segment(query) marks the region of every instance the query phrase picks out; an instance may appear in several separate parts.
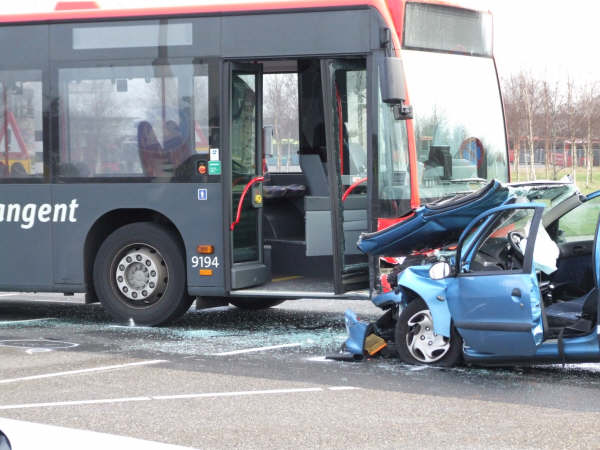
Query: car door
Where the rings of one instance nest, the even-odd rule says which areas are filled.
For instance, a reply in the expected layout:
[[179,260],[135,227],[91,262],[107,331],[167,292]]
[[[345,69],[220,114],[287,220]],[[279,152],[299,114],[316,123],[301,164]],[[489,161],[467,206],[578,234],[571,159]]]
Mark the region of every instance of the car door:
[[[454,324],[463,338],[465,346],[476,352],[508,356],[532,356],[543,339],[543,330],[539,289],[533,264],[533,248],[543,209],[543,205],[527,204],[502,205],[484,213],[472,221],[461,237],[457,251],[456,278],[448,287],[447,300]],[[509,239],[513,239],[514,245],[510,244]]]
[[560,257],[558,263],[558,270],[552,274],[551,280],[559,292],[574,295],[582,295],[590,290],[593,286],[592,256],[594,248],[595,227],[600,211],[600,192],[595,192],[585,197],[584,203],[571,210],[557,220],[557,241],[560,251]]

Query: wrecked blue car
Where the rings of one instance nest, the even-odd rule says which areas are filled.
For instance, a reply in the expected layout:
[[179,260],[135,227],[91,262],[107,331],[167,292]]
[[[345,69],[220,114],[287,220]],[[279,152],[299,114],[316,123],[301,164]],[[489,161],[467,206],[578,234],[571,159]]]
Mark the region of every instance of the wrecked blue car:
[[[349,337],[345,344],[345,351],[356,356],[375,353],[386,345],[406,363],[445,366],[452,366],[462,362],[484,365],[522,365],[552,363],[600,361],[600,318],[599,314],[600,250],[598,221],[600,212],[600,191],[583,197],[572,183],[553,183],[507,184],[492,183],[482,192],[460,199],[451,199],[446,202],[442,218],[430,207],[420,208],[410,220],[417,218],[421,224],[404,222],[378,233],[362,236],[358,246],[371,255],[407,255],[414,250],[443,248],[455,239],[453,250],[438,250],[424,259],[426,264],[395,268],[386,275],[391,289],[374,297],[373,302],[386,312],[374,323],[361,322],[350,310],[345,314]],[[446,229],[445,233],[433,233],[427,223]],[[481,211],[482,199],[487,203]]]

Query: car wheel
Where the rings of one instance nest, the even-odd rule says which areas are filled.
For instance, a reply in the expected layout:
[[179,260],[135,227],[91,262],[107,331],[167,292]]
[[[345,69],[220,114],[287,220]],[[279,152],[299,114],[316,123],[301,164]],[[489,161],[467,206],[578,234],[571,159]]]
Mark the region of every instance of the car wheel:
[[247,297],[249,298],[230,298],[228,303],[230,303],[238,308],[245,310],[258,310],[267,309],[278,305],[284,302],[286,299],[275,299],[267,298],[269,299]]
[[94,286],[100,300],[107,312],[119,322],[151,326],[163,324],[178,318],[186,312],[193,300],[186,292],[186,270],[183,252],[172,233],[163,227],[152,223],[143,222],[126,225],[111,233],[102,244],[96,256],[93,270]]
[[400,358],[406,363],[418,365],[432,365],[446,367],[450,367],[459,363],[462,355],[462,342],[460,337],[453,327],[449,338],[434,333],[432,315],[423,299],[417,299],[408,304],[402,311],[397,320],[395,330],[395,345]]

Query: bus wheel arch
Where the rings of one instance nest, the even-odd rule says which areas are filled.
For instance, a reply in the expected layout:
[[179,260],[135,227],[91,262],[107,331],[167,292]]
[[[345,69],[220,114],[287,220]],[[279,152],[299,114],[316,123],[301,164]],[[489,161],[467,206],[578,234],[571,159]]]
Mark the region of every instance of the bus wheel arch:
[[95,259],[99,249],[103,242],[117,229],[123,226],[138,222],[150,222],[158,224],[166,228],[172,233],[185,257],[185,248],[183,239],[181,234],[173,222],[164,215],[157,211],[149,209],[135,208],[123,208],[110,211],[99,217],[94,223],[87,234],[84,246],[84,277],[86,288],[86,303],[94,303],[99,301],[94,287],[93,278],[93,268]]

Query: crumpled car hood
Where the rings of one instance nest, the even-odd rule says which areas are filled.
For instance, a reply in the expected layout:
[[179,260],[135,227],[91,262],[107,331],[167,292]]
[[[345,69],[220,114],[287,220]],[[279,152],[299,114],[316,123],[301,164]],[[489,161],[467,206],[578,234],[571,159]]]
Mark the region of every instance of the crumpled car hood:
[[559,182],[540,182],[505,184],[493,180],[481,189],[472,193],[462,194],[419,207],[406,216],[406,220],[374,233],[362,233],[357,243],[358,248],[364,253],[371,255],[404,256],[414,252],[432,250],[456,243],[463,229],[479,214],[513,199],[521,201],[545,201],[551,206],[578,192],[574,184]]

